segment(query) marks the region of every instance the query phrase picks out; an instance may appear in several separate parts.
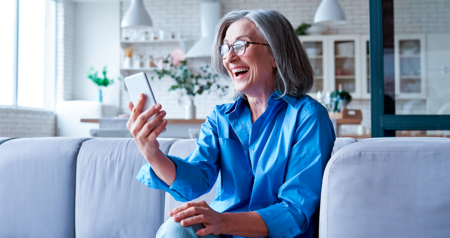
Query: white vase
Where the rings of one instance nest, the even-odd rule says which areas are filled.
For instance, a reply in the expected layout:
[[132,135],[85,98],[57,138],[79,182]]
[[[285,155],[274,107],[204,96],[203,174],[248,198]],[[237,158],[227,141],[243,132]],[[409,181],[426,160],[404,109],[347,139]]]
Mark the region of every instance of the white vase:
[[189,99],[185,107],[185,119],[195,119],[195,116],[196,110],[195,106],[193,102],[193,97],[189,97]]

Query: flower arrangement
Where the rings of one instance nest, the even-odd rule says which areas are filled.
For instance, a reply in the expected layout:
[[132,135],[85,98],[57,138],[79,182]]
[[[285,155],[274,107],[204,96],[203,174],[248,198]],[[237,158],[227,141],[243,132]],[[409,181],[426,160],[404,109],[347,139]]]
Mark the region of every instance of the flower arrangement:
[[[207,91],[209,92],[212,89],[221,90],[223,94],[228,87],[218,84],[219,76],[213,69],[207,65],[198,69],[200,69],[199,73],[195,74],[188,68],[187,64],[187,60],[183,60],[179,61],[179,65],[175,66],[173,62],[171,62],[169,54],[163,62],[166,66],[155,70],[154,71],[159,79],[165,76],[169,76],[175,80],[175,84],[170,87],[168,91],[180,90],[184,91],[187,95],[193,97],[197,95],[200,95]],[[153,81],[154,76],[150,77]]]

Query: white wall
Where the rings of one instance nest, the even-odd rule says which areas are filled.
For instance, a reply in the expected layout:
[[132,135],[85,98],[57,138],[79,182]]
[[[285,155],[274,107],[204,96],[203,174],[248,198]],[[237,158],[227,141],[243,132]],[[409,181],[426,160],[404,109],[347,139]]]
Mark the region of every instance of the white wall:
[[[75,4],[75,21],[74,50],[74,100],[85,100],[98,101],[98,87],[91,80],[86,77],[86,73],[92,65],[100,74],[102,69],[105,65],[109,68],[107,76],[110,78],[117,78],[120,74],[119,66],[120,58],[120,47],[119,43],[120,35],[120,2],[80,2]],[[103,90],[103,103],[108,104],[115,105],[118,109],[120,100],[119,93],[120,84],[117,82]]]

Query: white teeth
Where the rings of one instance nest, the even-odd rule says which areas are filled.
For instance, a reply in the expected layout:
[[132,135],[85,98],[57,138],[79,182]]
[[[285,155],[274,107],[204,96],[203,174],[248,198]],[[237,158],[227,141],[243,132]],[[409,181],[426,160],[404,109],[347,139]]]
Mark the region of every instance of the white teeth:
[[239,68],[237,69],[233,69],[232,72],[234,73],[247,71],[250,69],[248,68]]

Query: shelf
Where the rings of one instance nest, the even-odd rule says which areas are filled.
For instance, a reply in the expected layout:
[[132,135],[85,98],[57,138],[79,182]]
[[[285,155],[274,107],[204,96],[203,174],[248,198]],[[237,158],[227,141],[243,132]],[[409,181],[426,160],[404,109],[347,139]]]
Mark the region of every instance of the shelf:
[[120,70],[129,71],[152,71],[157,69],[157,67],[153,67],[151,68],[120,68]]
[[354,56],[347,56],[335,55],[335,59],[353,59],[356,57]]
[[179,43],[179,44],[183,49],[188,41],[184,39],[169,39],[167,40],[162,40],[136,41],[131,41],[121,40],[120,43],[122,48],[126,48],[136,44],[141,45],[155,44],[172,43]]
[[420,79],[423,78],[419,75],[400,75],[400,78],[403,79]]
[[422,56],[420,54],[410,55],[404,55],[400,54],[400,58],[419,58]]
[[335,79],[353,79],[356,77],[353,75],[343,75],[345,76],[341,75],[337,76],[339,75],[335,75]]
[[316,79],[323,79],[323,76],[315,76]]
[[309,59],[323,59],[323,56],[308,56]]
[[172,43],[183,41],[183,39],[171,39],[167,40],[157,40],[141,41],[131,41],[121,40],[121,43],[128,44],[139,44],[156,43],[167,43],[174,42]]

